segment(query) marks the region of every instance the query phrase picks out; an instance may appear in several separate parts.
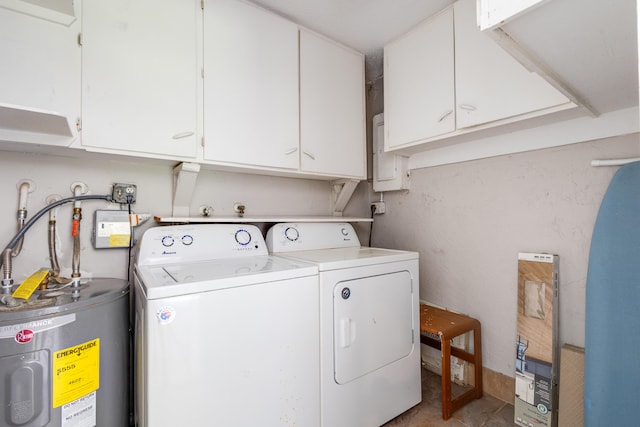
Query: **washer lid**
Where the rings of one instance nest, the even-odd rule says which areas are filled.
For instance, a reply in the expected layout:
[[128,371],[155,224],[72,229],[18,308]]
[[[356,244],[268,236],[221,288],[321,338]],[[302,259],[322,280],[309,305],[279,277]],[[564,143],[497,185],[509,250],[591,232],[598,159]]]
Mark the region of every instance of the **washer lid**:
[[147,299],[155,299],[224,289],[316,275],[318,274],[317,266],[302,261],[271,256],[257,256],[255,257],[220,259],[207,261],[161,265],[136,266],[136,278],[139,282]]
[[387,249],[364,247],[351,247],[349,248],[339,248],[289,252],[281,254],[279,256],[315,263],[320,271],[325,271],[366,266],[370,265],[418,259],[418,253],[415,252]]

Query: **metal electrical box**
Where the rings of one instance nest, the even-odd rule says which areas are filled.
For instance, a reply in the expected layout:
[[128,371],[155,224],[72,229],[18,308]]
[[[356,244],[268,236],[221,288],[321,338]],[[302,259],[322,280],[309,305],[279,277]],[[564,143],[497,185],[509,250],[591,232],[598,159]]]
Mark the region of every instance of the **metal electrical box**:
[[95,215],[93,241],[95,249],[106,248],[126,248],[130,246],[131,232],[131,226],[129,212],[122,210],[96,210]]
[[410,185],[410,176],[408,168],[408,157],[386,152],[384,150],[384,120],[383,113],[373,116],[373,191],[380,192],[400,190],[408,190]]

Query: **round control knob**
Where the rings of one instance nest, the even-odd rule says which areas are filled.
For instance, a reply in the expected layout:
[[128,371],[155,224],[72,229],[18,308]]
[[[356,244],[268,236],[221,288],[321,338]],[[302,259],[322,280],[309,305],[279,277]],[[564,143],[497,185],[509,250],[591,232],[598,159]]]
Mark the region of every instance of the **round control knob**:
[[285,237],[290,241],[294,241],[298,240],[299,236],[299,233],[297,229],[292,227],[287,227],[284,232]]
[[341,228],[341,232],[343,236],[348,236],[349,234],[349,230],[346,228]]
[[168,247],[172,246],[174,244],[174,240],[172,236],[164,236],[161,240],[161,242],[163,246]]
[[189,235],[183,235],[181,239],[182,243],[187,246],[192,244],[194,239],[193,240],[193,236]]
[[240,229],[236,231],[235,235],[235,239],[240,245],[244,246],[248,245],[251,241],[251,235],[248,231],[243,229]]

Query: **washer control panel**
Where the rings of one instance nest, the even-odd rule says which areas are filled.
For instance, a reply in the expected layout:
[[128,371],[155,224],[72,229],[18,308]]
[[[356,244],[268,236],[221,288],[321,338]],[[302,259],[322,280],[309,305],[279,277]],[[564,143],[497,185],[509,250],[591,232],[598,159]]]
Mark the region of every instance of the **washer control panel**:
[[180,262],[206,261],[210,260],[248,256],[268,255],[268,250],[261,232],[258,228],[252,225],[218,224],[188,224],[190,225],[167,226],[154,227],[147,230],[140,240],[137,261],[138,265],[147,265]]
[[352,247],[360,247],[360,243],[357,235],[351,224],[347,223],[281,223],[275,225],[268,230],[266,238],[266,243],[270,252],[276,253],[292,251],[326,249]]

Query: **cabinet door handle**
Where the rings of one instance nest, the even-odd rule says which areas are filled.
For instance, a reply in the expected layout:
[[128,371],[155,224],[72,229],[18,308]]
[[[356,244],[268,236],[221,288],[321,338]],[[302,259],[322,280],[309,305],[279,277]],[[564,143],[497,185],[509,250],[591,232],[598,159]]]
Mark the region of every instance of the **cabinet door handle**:
[[189,137],[195,134],[191,131],[187,131],[185,132],[178,133],[173,135],[172,138],[173,139],[175,140]]
[[294,147],[286,151],[285,152],[284,154],[287,155],[289,155],[294,153],[299,149],[296,147]]
[[306,151],[303,151],[304,154],[313,160],[315,160],[315,156],[311,153]]
[[441,122],[451,114],[453,113],[453,110],[449,110],[439,117],[438,122]]
[[472,105],[468,104],[460,104],[459,107],[460,109],[468,111],[475,111],[476,109],[476,107]]

